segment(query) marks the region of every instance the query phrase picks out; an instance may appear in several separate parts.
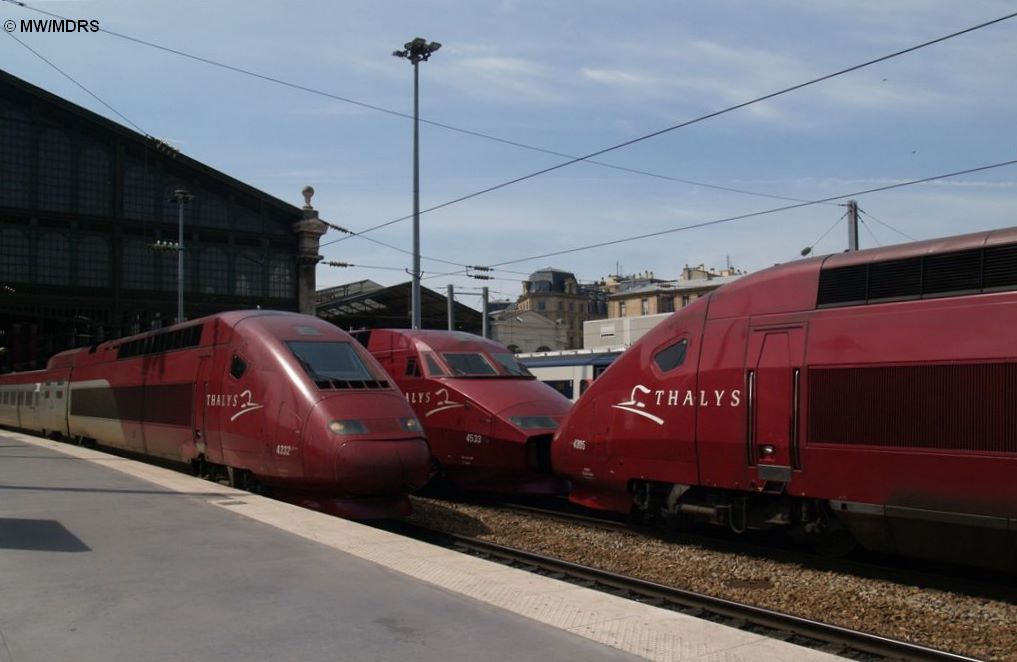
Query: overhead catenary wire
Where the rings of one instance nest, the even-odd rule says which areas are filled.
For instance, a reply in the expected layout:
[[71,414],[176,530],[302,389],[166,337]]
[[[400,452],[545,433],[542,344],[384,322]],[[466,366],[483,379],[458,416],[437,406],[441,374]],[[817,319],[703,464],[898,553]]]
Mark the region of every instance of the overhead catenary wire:
[[817,245],[839,225],[847,216],[849,212],[844,212],[818,239],[801,251],[801,256],[804,257],[811,254]]
[[894,232],[906,238],[911,241],[918,241],[913,237],[903,232],[883,221],[877,218],[859,206],[859,212]]
[[[406,119],[415,119],[411,115],[307,86],[189,53],[142,39],[100,27],[98,31],[129,41],[202,63],[290,88],[382,113]],[[689,185],[753,196],[796,201],[802,201],[795,198],[691,180],[589,159],[582,159],[591,164],[616,170]],[[569,154],[499,137],[489,134],[423,118],[418,118],[421,123],[519,148],[564,158],[573,159],[580,158]],[[66,20],[64,16],[34,7],[18,0],[2,0],[6,2],[45,15]]]
[[869,235],[870,235],[877,246],[881,246],[882,245],[866,222],[860,218],[859,220],[864,228],[868,231]]
[[722,224],[776,213],[859,196],[901,188],[948,178],[1010,166],[1017,164],[1017,159],[918,179],[828,197],[810,202],[784,206],[668,229],[557,251],[496,263],[490,266],[497,267],[583,251],[694,229]]
[[145,136],[151,138],[150,134],[115,108],[94,93],[57,65],[10,32],[5,31],[7,35],[17,42],[22,46],[74,84],[139,132]]
[[[501,183],[420,211],[421,215],[469,200],[560,169],[620,149],[696,124],[718,117],[767,100],[773,99],[810,86],[931,46],[1016,17],[1017,11],[1004,16],[988,21],[903,49],[794,85],[665,128],[590,153]],[[411,214],[359,231],[353,236],[359,236],[413,218]],[[328,243],[345,241],[348,237],[344,237]],[[804,204],[822,204],[817,201],[810,201]]]

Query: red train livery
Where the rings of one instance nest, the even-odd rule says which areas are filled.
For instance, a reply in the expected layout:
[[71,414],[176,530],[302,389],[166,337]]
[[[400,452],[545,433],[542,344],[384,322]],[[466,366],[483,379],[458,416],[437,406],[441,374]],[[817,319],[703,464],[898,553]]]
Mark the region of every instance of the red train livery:
[[572,404],[552,388],[538,381],[517,362],[509,350],[496,342],[467,333],[430,330],[381,329],[357,335],[398,383],[423,424],[440,473],[460,489],[500,493],[565,494],[567,482],[550,474],[550,446],[552,435]]
[[238,487],[266,486],[283,499],[353,518],[385,517],[409,512],[408,490],[424,486],[429,476],[430,454],[421,428],[411,408],[377,362],[346,333],[314,317],[273,311],[234,311],[187,322],[164,329],[54,355],[45,370],[0,376],[0,421],[2,425],[97,443],[147,456],[192,463],[201,474],[226,478]]
[[573,481],[572,501],[597,508],[711,522],[737,531],[781,526],[826,542],[848,533],[868,549],[1017,571],[1017,273],[1017,228],[803,260],[767,269],[727,285],[674,314],[628,349],[581,397],[553,439],[552,467]]

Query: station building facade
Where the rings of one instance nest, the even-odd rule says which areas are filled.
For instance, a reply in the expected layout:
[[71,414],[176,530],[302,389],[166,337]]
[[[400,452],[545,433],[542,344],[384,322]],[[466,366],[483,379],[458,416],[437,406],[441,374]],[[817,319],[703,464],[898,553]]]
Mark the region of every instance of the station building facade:
[[190,319],[225,310],[251,308],[299,310],[298,282],[310,272],[309,309],[313,311],[313,266],[317,259],[317,233],[306,233],[309,203],[302,209],[275,198],[180,153],[163,142],[128,129],[0,70],[0,372],[41,367],[50,355],[70,347],[81,346],[166,325],[176,318],[178,252],[154,249],[155,242],[177,242],[180,208],[171,200],[176,190],[185,189],[195,197],[184,206],[184,314]]

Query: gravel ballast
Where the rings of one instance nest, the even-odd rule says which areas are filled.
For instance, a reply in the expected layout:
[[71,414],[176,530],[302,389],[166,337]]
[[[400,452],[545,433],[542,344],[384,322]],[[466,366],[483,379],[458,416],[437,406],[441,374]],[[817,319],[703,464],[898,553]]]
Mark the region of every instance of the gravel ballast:
[[521,514],[488,507],[414,497],[412,522],[441,531],[459,534],[684,589],[985,660],[1017,660],[1017,604],[806,567],[799,564],[657,539],[634,532],[607,530],[538,515]]

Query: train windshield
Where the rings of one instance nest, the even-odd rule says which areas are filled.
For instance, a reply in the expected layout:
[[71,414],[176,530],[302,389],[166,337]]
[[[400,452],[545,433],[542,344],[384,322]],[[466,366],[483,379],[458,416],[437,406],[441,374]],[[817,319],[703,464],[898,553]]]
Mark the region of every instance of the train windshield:
[[526,367],[519,363],[511,353],[501,353],[491,355],[498,364],[510,375],[514,376],[529,377],[533,376]]
[[511,354],[504,353],[491,356],[477,352],[446,352],[441,355],[454,377],[531,377],[530,373],[522,366],[515,361]]
[[326,380],[349,381],[372,381],[377,379],[349,342],[320,342],[290,341],[286,343],[294,355],[311,378],[317,382]]

